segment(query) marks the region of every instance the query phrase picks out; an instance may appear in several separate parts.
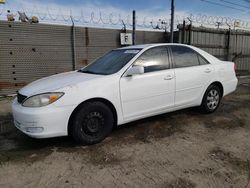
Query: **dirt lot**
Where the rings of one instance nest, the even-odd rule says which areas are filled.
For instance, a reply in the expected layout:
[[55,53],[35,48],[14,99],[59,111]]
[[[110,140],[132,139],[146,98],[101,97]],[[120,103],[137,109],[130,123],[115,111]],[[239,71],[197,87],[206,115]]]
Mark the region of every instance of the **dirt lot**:
[[[224,99],[221,106],[216,113],[208,115],[202,115],[197,110],[191,109],[184,110],[138,121],[118,128],[102,143],[92,146],[77,146],[67,138],[61,138],[41,140],[36,140],[29,138],[16,130],[0,135],[0,187],[171,187],[184,188],[203,187],[227,187],[250,188],[250,78],[241,79],[237,91]],[[2,120],[9,113],[3,113],[9,110],[9,100],[1,99],[0,103]],[[4,122],[13,126],[8,120]]]

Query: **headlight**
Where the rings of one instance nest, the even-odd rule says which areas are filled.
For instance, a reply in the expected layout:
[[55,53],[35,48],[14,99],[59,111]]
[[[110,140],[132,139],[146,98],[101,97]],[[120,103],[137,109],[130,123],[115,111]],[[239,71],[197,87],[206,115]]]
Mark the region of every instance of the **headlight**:
[[37,95],[32,96],[25,100],[22,105],[25,107],[40,107],[48,105],[58,100],[58,99],[64,95],[64,93],[60,92],[56,92],[52,93],[45,93]]

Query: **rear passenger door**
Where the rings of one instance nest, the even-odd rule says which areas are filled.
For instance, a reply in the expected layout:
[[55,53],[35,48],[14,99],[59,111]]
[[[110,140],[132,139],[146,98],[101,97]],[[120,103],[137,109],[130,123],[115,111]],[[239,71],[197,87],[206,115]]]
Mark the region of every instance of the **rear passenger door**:
[[176,79],[175,104],[176,107],[182,106],[199,105],[201,99],[205,88],[210,81],[213,74],[213,68],[209,62],[202,57],[202,56],[192,49],[186,46],[181,46],[175,45],[177,46],[171,46],[172,58]]

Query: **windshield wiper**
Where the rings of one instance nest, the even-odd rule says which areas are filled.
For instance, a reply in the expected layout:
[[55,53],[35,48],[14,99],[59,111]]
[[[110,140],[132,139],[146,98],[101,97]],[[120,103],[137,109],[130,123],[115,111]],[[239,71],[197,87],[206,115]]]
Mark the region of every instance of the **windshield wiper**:
[[102,75],[106,75],[108,74],[102,73],[100,73],[87,70],[80,70],[82,69],[78,70],[78,72],[92,74]]

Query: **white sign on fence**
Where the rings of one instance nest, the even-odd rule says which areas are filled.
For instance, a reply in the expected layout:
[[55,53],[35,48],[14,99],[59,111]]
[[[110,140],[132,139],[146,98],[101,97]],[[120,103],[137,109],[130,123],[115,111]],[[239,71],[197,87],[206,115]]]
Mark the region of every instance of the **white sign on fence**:
[[130,33],[120,33],[120,37],[121,45],[132,45],[132,34]]

